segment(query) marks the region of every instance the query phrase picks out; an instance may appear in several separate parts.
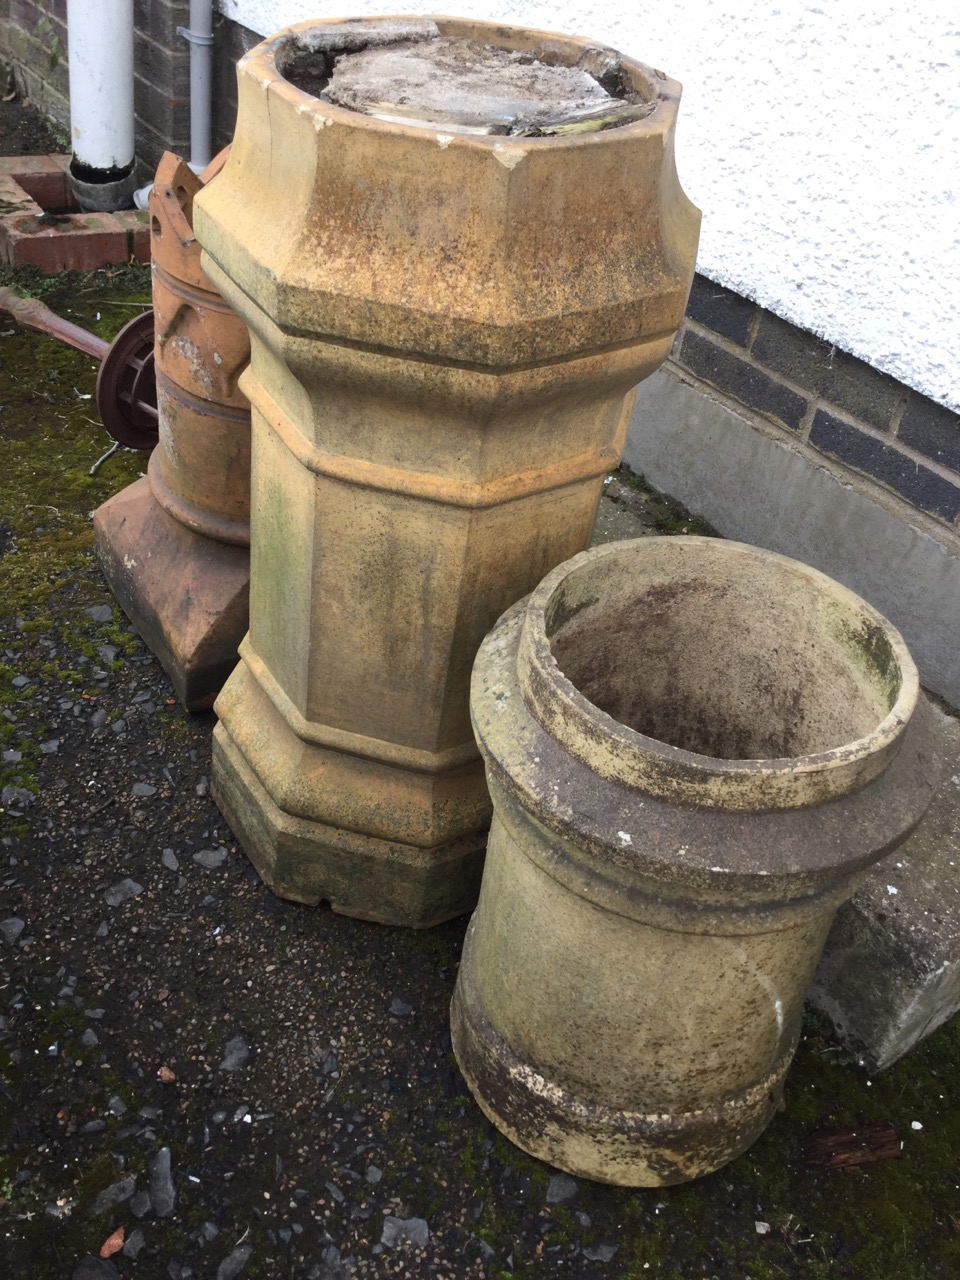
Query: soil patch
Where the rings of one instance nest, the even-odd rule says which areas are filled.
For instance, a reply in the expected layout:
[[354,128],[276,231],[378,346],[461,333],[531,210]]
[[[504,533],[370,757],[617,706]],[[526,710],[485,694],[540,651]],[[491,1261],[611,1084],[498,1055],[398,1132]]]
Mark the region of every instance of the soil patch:
[[34,107],[16,101],[6,102],[0,101],[0,155],[27,155],[69,152],[69,143],[53,129]]

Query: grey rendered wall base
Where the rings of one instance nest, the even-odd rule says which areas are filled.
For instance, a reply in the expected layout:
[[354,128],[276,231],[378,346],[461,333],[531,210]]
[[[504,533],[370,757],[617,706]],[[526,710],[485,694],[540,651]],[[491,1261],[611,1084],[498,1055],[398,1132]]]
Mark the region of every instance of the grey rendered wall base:
[[640,387],[623,460],[656,487],[708,521],[724,536],[759,545],[810,563],[868,599],[900,629],[919,667],[922,683],[956,707],[960,702],[960,538],[858,475],[849,482],[826,468],[824,457],[762,418],[723,398],[670,361]]

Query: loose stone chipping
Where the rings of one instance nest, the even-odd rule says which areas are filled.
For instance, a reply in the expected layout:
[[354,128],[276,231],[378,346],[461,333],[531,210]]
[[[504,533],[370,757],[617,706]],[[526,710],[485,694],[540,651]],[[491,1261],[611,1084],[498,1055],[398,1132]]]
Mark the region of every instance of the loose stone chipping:
[[107,1187],[95,1197],[88,1210],[89,1216],[96,1216],[116,1207],[130,1200],[136,1188],[136,1180],[132,1177],[126,1177]]
[[425,1248],[429,1240],[430,1233],[428,1224],[425,1219],[416,1218],[402,1219],[389,1215],[384,1217],[381,1242],[385,1247],[394,1248],[409,1245],[419,1249]]
[[173,1175],[172,1154],[170,1147],[163,1147],[149,1160],[149,1185],[151,1206],[156,1217],[163,1218],[172,1216],[176,1209],[178,1197]]

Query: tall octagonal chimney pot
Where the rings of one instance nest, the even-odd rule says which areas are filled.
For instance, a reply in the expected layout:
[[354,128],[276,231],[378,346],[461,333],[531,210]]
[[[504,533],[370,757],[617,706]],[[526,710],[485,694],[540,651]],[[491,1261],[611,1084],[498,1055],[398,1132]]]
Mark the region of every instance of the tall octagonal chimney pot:
[[299,24],[262,43],[239,63],[239,116],[233,149],[222,173],[195,201],[195,225],[206,272],[251,329],[252,356],[241,384],[253,407],[250,631],[217,705],[213,782],[218,803],[266,882],[282,895],[382,921],[425,926],[462,913],[475,902],[491,807],[467,712],[470,667],[483,636],[500,613],[589,540],[605,473],[619,461],[635,386],[666,358],[684,311],[695,261],[699,215],[680,189],[672,151],[680,85],[628,57],[580,38],[455,19],[374,18]]

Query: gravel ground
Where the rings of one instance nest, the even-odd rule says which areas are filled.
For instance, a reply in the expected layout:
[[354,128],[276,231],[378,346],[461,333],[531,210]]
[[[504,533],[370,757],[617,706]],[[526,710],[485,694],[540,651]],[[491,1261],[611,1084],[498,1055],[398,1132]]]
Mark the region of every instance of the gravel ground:
[[[710,1277],[948,1277],[960,1272],[956,1029],[943,1028],[904,1063],[870,1082],[811,1020],[788,1087],[785,1111],[750,1152],[727,1169],[688,1187],[632,1192],[569,1178],[518,1151],[496,1133],[473,1102],[451,1056],[447,1012],[466,921],[419,933],[370,925],[283,901],[264,888],[208,796],[211,715],[191,718],[175,703],[168,680],[113,603],[93,561],[89,510],[141,472],[143,455],[117,454],[88,476],[106,444],[88,406],[96,370],[90,361],[0,319],[0,583],[0,783],[0,1266],[18,1280],[111,1277],[330,1280],[347,1277]],[[143,294],[143,273],[116,271],[47,282],[16,276],[80,322],[114,331]],[[600,518],[604,537],[698,527],[633,476],[611,478]],[[902,1155],[843,1175],[810,1162],[811,1137],[866,1122],[894,1125]]]

